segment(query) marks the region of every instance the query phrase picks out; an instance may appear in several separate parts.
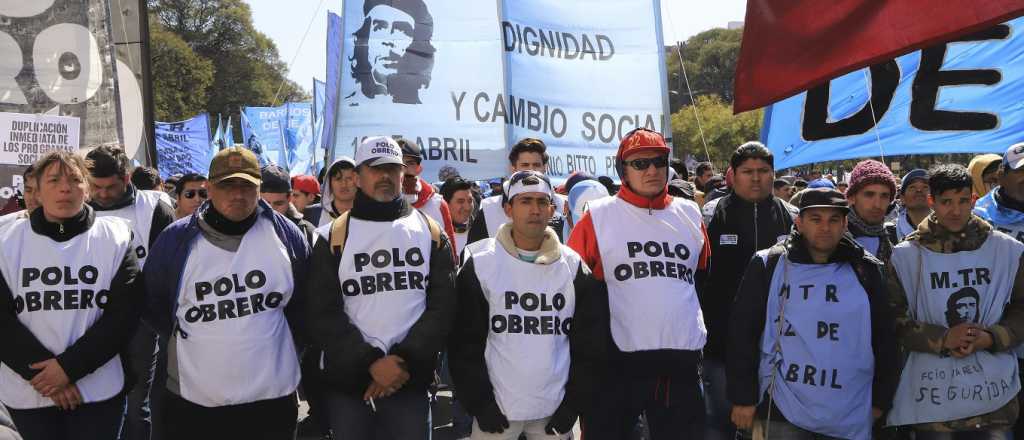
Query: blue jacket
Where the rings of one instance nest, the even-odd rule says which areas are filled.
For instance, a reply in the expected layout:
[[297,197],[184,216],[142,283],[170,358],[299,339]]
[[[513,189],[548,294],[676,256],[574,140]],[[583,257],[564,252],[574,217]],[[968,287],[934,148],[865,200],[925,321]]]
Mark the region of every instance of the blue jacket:
[[[143,317],[160,335],[163,340],[169,337],[175,325],[178,299],[183,272],[194,243],[201,233],[198,220],[210,207],[210,202],[204,202],[194,214],[178,220],[166,228],[159,236],[151,248],[144,270],[146,289],[146,304]],[[286,309],[289,323],[294,335],[298,337],[303,328],[295,314],[303,311],[301,294],[304,290],[303,286],[306,276],[310,251],[306,239],[300,229],[290,220],[275,211],[261,199],[258,204],[262,209],[260,215],[272,222],[276,234],[287,249],[291,260],[295,286],[292,297]]]

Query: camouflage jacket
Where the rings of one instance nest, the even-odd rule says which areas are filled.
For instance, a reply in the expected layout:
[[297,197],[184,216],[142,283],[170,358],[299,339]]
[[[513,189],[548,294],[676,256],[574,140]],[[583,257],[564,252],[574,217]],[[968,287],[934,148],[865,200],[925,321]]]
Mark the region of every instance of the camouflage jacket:
[[[890,303],[896,319],[896,332],[902,348],[907,351],[913,351],[942,354],[943,340],[947,330],[947,326],[914,320],[910,316],[905,291],[892,264],[886,266]],[[951,232],[939,225],[933,214],[920,224],[917,230],[906,237],[906,241],[914,241],[933,252],[950,253],[977,250],[993,232],[993,226],[974,214],[963,231],[956,233]],[[1024,342],[1024,256],[1016,275],[1010,302],[1006,306],[1000,323],[986,329],[993,335],[993,344],[988,350],[994,352],[1005,351]],[[1007,405],[993,412],[958,420],[915,425],[914,429],[932,431],[966,431],[983,429],[1012,427],[1017,420],[1019,408],[1017,399],[1012,399]]]

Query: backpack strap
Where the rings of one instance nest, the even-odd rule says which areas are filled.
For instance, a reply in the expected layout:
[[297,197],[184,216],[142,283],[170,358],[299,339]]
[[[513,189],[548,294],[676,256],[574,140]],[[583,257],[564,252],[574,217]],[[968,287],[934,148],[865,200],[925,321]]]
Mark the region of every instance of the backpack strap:
[[341,257],[348,236],[349,212],[347,211],[334,219],[332,221],[329,234],[330,238],[330,246],[332,253],[335,257]]
[[434,249],[436,249],[440,246],[441,234],[441,228],[439,224],[433,219],[425,214],[421,210],[416,209],[415,211],[420,215],[423,220],[427,223]]

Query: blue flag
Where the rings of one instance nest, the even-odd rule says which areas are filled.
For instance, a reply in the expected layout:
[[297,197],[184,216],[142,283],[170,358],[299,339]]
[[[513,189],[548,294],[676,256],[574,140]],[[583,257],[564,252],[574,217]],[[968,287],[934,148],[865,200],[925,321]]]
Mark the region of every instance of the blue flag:
[[218,113],[217,120],[217,126],[212,138],[212,143],[211,148],[214,154],[225,147],[224,142],[224,135],[222,121],[221,117]]
[[209,120],[208,115],[204,113],[184,121],[176,122],[156,122],[155,126],[157,157],[157,163],[161,178],[165,179],[175,174],[193,173],[207,174],[212,157]]
[[312,147],[313,155],[308,173],[315,176],[323,166],[325,156],[322,138],[323,134],[325,110],[326,104],[325,100],[326,96],[326,84],[314,78],[313,97],[313,142]]
[[254,152],[259,159],[261,167],[275,162],[270,160],[266,153],[266,151],[256,131],[252,129],[251,125],[244,110],[240,115],[243,138],[245,147]]
[[809,163],[867,157],[914,154],[1003,152],[1011,145],[1020,141],[1024,126],[1024,113],[1019,110],[1024,97],[1024,51],[1024,17],[957,40],[908,54],[834,79],[829,83],[772,105],[766,109],[762,140],[774,153],[776,169],[783,169]]
[[225,130],[223,133],[223,142],[226,147],[231,147],[235,145],[235,142],[233,134],[233,130],[231,118],[229,115],[226,126]]
[[325,94],[324,98],[323,123],[320,142],[321,146],[327,155],[326,164],[334,161],[334,145],[336,121],[336,115],[338,106],[340,89],[341,59],[342,33],[341,34],[342,22],[340,15],[329,12],[328,17],[326,76]]

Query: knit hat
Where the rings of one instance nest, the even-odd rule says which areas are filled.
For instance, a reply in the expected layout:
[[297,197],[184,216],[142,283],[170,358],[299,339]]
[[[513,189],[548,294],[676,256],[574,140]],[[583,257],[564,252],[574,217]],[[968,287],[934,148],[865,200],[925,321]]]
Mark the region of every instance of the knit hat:
[[290,179],[287,171],[276,165],[266,165],[261,170],[261,184],[260,191],[264,193],[291,193],[291,188]]
[[899,192],[901,195],[905,193],[910,184],[917,180],[923,180],[927,183],[929,177],[927,171],[923,169],[914,169],[904,175],[901,181]]
[[860,162],[853,168],[849,182],[849,187],[846,192],[847,196],[852,196],[862,189],[866,186],[872,184],[880,184],[888,186],[895,197],[897,192],[896,183],[896,179],[887,166],[880,162],[873,160],[865,160]]

